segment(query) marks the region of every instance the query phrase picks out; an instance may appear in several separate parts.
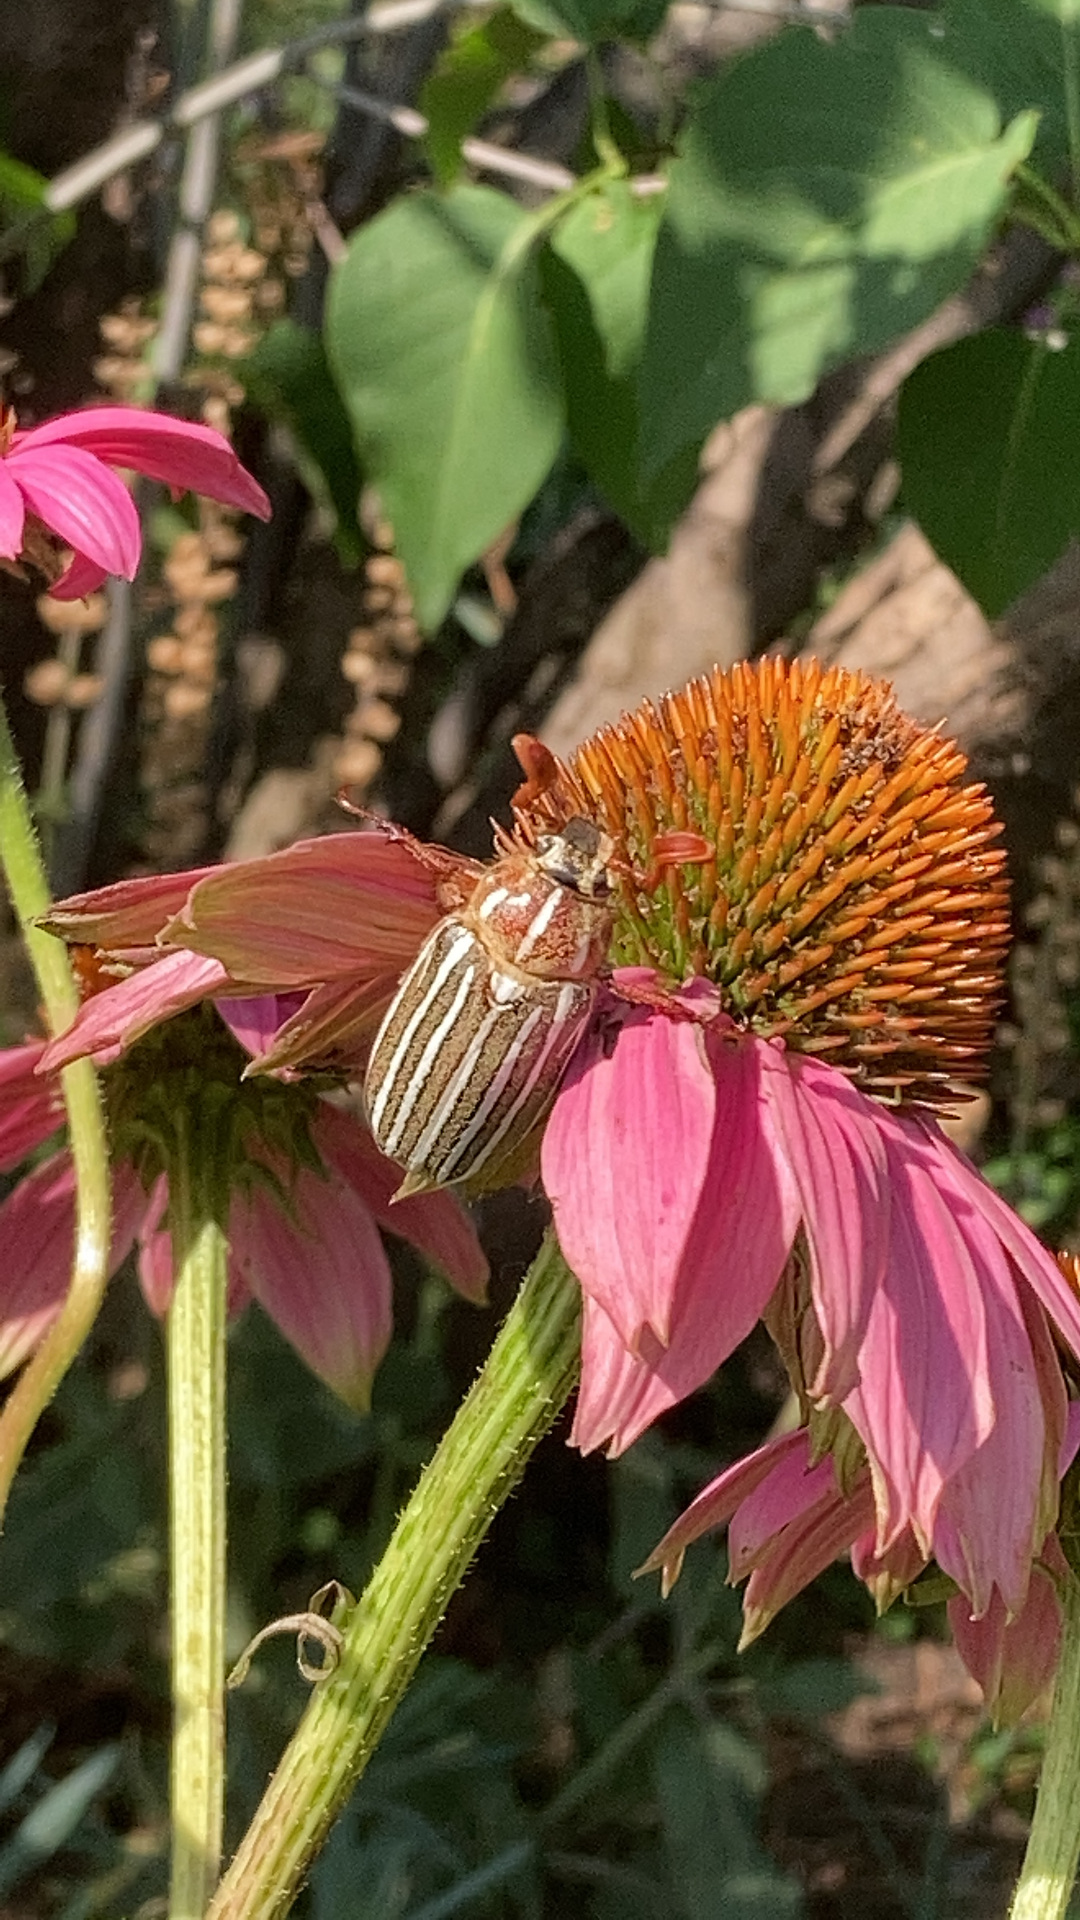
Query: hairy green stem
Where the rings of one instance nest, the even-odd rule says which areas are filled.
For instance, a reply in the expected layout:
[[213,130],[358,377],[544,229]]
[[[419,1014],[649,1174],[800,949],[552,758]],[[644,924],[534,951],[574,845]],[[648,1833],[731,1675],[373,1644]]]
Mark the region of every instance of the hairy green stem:
[[173,1722],[171,1779],[172,1849],[170,1920],[201,1920],[218,1879],[222,1842],[224,1787],[224,1661],[226,1494],[225,1457],[225,1373],[227,1242],[222,1223],[227,1198],[221,1191],[223,1158],[212,1125],[201,1126],[197,1109],[178,1115],[176,1142],[169,1156],[169,1216],[173,1247],[174,1288],[167,1321]]
[[[93,1325],[107,1280],[111,1224],[111,1189],[105,1123],[95,1074],[90,1062],[80,1061],[65,1069],[61,1078],[76,1177],[76,1218],[72,1278],[63,1308],[11,1391],[0,1415],[0,1520],[4,1513],[11,1484],[35,1426]],[[7,717],[0,700],[0,859],[41,997],[50,1033],[60,1033],[70,1024],[78,1007],[78,994],[64,945],[34,924],[50,903],[42,858]]]
[[1010,1911],[1010,1920],[1062,1920],[1068,1908],[1080,1857],[1080,1581],[1070,1573],[1062,1590],[1063,1625],[1061,1650],[1035,1811],[1022,1870]]
[[553,1423],[577,1376],[580,1351],[580,1291],[554,1240],[548,1236],[474,1386],[426,1469],[361,1600],[344,1623],[345,1645],[334,1673],[318,1685],[211,1907],[208,1920],[261,1920],[285,1912],[332,1822],[376,1747],[475,1552],[540,1439]]

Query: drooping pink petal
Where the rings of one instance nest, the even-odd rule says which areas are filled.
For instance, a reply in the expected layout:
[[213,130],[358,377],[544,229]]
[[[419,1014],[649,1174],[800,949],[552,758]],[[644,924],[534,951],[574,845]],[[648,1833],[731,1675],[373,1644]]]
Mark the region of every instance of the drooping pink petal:
[[103,586],[110,576],[108,570],[80,553],[74,553],[71,561],[61,577],[50,586],[48,591],[51,598],[59,601],[68,602],[87,597]]
[[222,867],[196,885],[164,937],[177,944],[221,961],[231,977],[258,989],[280,991],[358,975],[403,971],[440,915],[433,876],[403,842],[378,833],[350,832],[299,842],[282,852]]
[[635,1009],[597,1024],[579,1047],[561,1087],[544,1136],[541,1165],[562,1251],[585,1291],[602,1306],[628,1349],[635,1352],[647,1327],[662,1347],[670,1338],[676,1287],[711,1155],[717,1092],[701,1032],[693,1026]]
[[799,1196],[785,1157],[776,1149],[762,1086],[761,1065],[768,1048],[756,1039],[730,1039],[710,1029],[706,1047],[715,1085],[715,1111],[709,1163],[679,1271],[667,1349],[650,1355],[653,1369],[668,1388],[672,1405],[702,1385],[749,1333],[769,1302],[789,1257],[800,1217]]
[[70,548],[107,572],[134,579],[141,551],[141,530],[138,514],[129,492],[121,480],[91,454],[73,446],[61,444],[8,453],[4,465],[7,475],[20,489],[28,508]]
[[[1020,1611],[1011,1618],[999,1593],[995,1592],[985,1613],[976,1619],[965,1595],[958,1595],[949,1600],[947,1610],[955,1643],[967,1669],[982,1689],[995,1726],[1013,1726],[1027,1709],[1037,1701],[1053,1681],[1060,1649],[1061,1613],[1054,1577],[1044,1564],[1034,1566],[1025,1601]],[[1058,1574],[1068,1576],[1068,1567],[1053,1535],[1046,1544]]]
[[90,1056],[101,1066],[112,1062],[145,1033],[164,1020],[219,993],[227,981],[220,963],[187,953],[178,951],[94,995],[82,1005],[71,1027],[45,1049],[41,1068],[51,1072],[78,1058]]
[[1066,1396],[1060,1366],[1043,1309],[1031,1296],[1018,1292],[999,1247],[984,1222],[980,1224],[997,1257],[998,1273],[988,1258],[984,1263],[983,1284],[988,1323],[988,1367],[996,1414],[993,1430],[971,1459],[951,1477],[945,1489],[934,1534],[934,1552],[940,1566],[957,1581],[977,1617],[989,1607],[993,1590],[999,1592],[1009,1613],[1016,1613],[1024,1606],[1032,1563],[1057,1517],[1059,1501],[1059,1462],[1065,1430]]
[[1046,1310],[1064,1341],[1080,1359],[1080,1300],[1073,1294],[1056,1262],[1028,1228],[933,1121],[925,1119],[908,1123],[919,1128],[933,1144],[940,1164],[949,1163],[951,1203],[963,1228],[974,1218],[984,1219]]
[[178,914],[193,886],[209,874],[219,872],[218,867],[202,867],[175,873],[159,874],[127,879],[90,891],[73,895],[54,904],[40,923],[59,937],[110,951],[135,947],[153,947],[166,924]]
[[402,1171],[379,1152],[369,1131],[352,1113],[322,1100],[312,1124],[312,1138],[322,1158],[367,1205],[380,1228],[408,1241],[438,1268],[463,1296],[478,1303],[485,1301],[489,1271],[474,1225],[458,1199],[447,1190],[432,1190],[391,1205]]
[[16,1048],[0,1049],[0,1170],[6,1171],[17,1165],[56,1130],[63,1118],[63,1104],[57,1083],[39,1075],[38,1070],[46,1042],[37,1040]]
[[137,1246],[137,1271],[142,1293],[151,1312],[160,1319],[167,1311],[171,1298],[173,1279],[171,1236],[163,1223],[168,1203],[168,1177],[162,1174],[156,1181],[147,1200],[144,1216],[139,1228]]
[[212,428],[146,410],[123,407],[102,407],[68,412],[14,437],[13,452],[57,445],[81,448],[99,460],[161,481],[178,491],[191,490],[264,519],[269,518],[271,507],[264,491],[240,463],[228,442]]
[[604,1310],[586,1292],[582,1303],[583,1313],[581,1377],[570,1440],[583,1453],[604,1446],[613,1458],[629,1445],[630,1421],[643,1420],[646,1425],[670,1404],[666,1389],[643,1361],[630,1354]]
[[772,1119],[798,1187],[811,1264],[814,1307],[826,1352],[811,1390],[816,1399],[838,1403],[859,1379],[859,1350],[872,1306],[884,1273],[889,1242],[890,1194],[884,1145],[880,1133],[881,1108],[864,1097],[835,1068],[767,1046],[762,1048],[762,1083]]
[[830,1482],[835,1488],[835,1477],[830,1460],[810,1467],[807,1434],[803,1428],[763,1443],[761,1447],[730,1466],[705,1487],[668,1530],[643,1564],[640,1572],[663,1571],[669,1588],[677,1576],[687,1547],[708,1532],[728,1524],[741,1503],[778,1474],[779,1482],[798,1502],[798,1510],[803,1511],[802,1491],[810,1488],[810,1504],[814,1504]]
[[0,459],[0,557],[11,560],[17,559],[22,549],[25,514],[25,506],[21,490],[5,469],[4,463]]
[[356,1412],[368,1409],[372,1377],[389,1341],[391,1330],[391,1280],[389,1266],[372,1215],[358,1194],[342,1182],[302,1168],[291,1180],[289,1195],[293,1217],[288,1219],[277,1197],[262,1183],[234,1192],[229,1225],[233,1262],[252,1293],[311,1368]]
[[[75,1227],[75,1174],[70,1154],[65,1151],[46,1159],[21,1179],[0,1207],[0,1243],[5,1249],[0,1275],[0,1376],[7,1376],[35,1350],[62,1306],[71,1282]],[[132,1244],[145,1201],[134,1174],[122,1168],[114,1171],[112,1232],[108,1272],[115,1272]]]
[[884,1276],[873,1302],[860,1353],[861,1383],[844,1401],[844,1407],[868,1449],[878,1508],[880,1549],[884,1551],[909,1523],[928,1552],[943,1488],[989,1436],[995,1415],[987,1352],[988,1343],[983,1281],[972,1247],[940,1186],[941,1168],[931,1142],[909,1123],[883,1112],[878,1124],[887,1149],[892,1193],[890,1246]]
[[23,1178],[0,1206],[0,1238],[6,1250],[0,1292],[0,1378],[12,1372],[34,1351],[60,1309],[70,1285],[74,1242],[74,1170],[69,1153],[63,1152],[44,1161]]
[[[580,1281],[639,1365],[622,1365],[606,1351],[608,1332],[602,1321],[587,1327],[575,1439],[580,1445],[586,1433],[612,1439],[615,1452],[628,1445],[660,1412],[700,1386],[749,1332],[773,1293],[788,1257],[799,1216],[798,1198],[785,1160],[774,1150],[761,1091],[759,1042],[708,1037],[692,1024],[636,1011],[624,1016],[613,1052],[607,1054],[602,1028],[583,1042],[557,1099],[543,1141],[542,1167],[564,1253]],[[674,1104],[665,1089],[681,1075],[687,1092]]]
[[[167,1177],[162,1175],[156,1182],[145,1204],[144,1215],[139,1229],[137,1270],[141,1288],[149,1310],[158,1318],[164,1317],[171,1302],[174,1277],[171,1234],[165,1222],[169,1196]],[[234,1319],[250,1304],[251,1294],[248,1285],[236,1269],[235,1260],[230,1260],[227,1290],[227,1313],[230,1320]]]
[[835,1488],[797,1517],[760,1552],[744,1592],[743,1627],[739,1645],[742,1650],[761,1634],[780,1610],[848,1548],[873,1517],[873,1499],[869,1480],[864,1478],[845,1500]]
[[[844,1504],[831,1455],[811,1466],[807,1436],[802,1432],[803,1446],[781,1450],[779,1444],[771,1473],[746,1490],[730,1521],[728,1539],[730,1578],[733,1583],[743,1578],[769,1554],[779,1535],[805,1521],[823,1507]],[[872,1508],[863,1503],[860,1524],[864,1526]],[[860,1531],[852,1516],[850,1539]]]
[[891,1603],[897,1592],[911,1585],[926,1569],[928,1557],[910,1527],[897,1537],[883,1554],[877,1551],[876,1529],[871,1523],[874,1517],[871,1511],[867,1517],[867,1529],[851,1546],[851,1561],[856,1577],[864,1583],[875,1597],[881,1610]]

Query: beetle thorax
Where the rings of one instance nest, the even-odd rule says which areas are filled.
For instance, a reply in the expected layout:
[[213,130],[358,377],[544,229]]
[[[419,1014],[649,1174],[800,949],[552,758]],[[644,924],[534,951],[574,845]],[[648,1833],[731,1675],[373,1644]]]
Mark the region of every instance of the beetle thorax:
[[536,849],[510,853],[487,870],[460,917],[482,943],[494,967],[541,979],[586,980],[595,976],[605,961],[612,931],[613,910],[607,864],[612,852],[609,842],[589,822],[574,819],[560,834],[542,837]]

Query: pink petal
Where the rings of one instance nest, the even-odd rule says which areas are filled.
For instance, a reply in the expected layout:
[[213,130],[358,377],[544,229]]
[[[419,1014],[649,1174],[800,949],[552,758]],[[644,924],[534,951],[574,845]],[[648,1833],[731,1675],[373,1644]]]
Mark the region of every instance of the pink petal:
[[18,558],[22,550],[25,514],[25,508],[22,492],[6,470],[4,463],[0,459],[0,557],[13,560]]
[[251,1291],[311,1368],[358,1413],[368,1409],[373,1374],[389,1342],[391,1330],[391,1282],[389,1266],[370,1212],[358,1194],[345,1184],[302,1168],[293,1178],[289,1196],[293,1218],[287,1218],[277,1198],[261,1182],[234,1194],[229,1222],[234,1264]]
[[924,1571],[928,1563],[927,1555],[917,1542],[910,1528],[893,1541],[885,1554],[877,1552],[876,1530],[870,1523],[873,1518],[872,1513],[867,1515],[867,1530],[852,1544],[851,1555],[852,1567],[857,1577],[876,1595],[882,1582],[887,1583],[889,1604],[898,1590],[911,1585]]
[[375,1033],[399,982],[397,970],[369,978],[333,980],[303,993],[275,996],[279,1006],[288,1000],[300,1000],[296,1010],[285,1018],[265,1050],[254,1056],[250,1072],[279,1072],[288,1068],[314,1065],[356,1074],[366,1062]]
[[14,452],[58,444],[80,448],[109,464],[145,474],[178,490],[191,490],[267,520],[271,506],[264,491],[240,463],[228,442],[213,429],[148,410],[120,407],[105,407],[68,412],[14,437]]
[[816,1399],[837,1404],[859,1379],[858,1355],[869,1314],[883,1277],[889,1240],[890,1198],[885,1149],[880,1130],[882,1108],[858,1093],[837,1069],[768,1047],[762,1049],[764,1091],[798,1189],[811,1260],[814,1307],[825,1346],[825,1357],[811,1389]]
[[72,895],[56,903],[42,919],[42,924],[60,937],[73,942],[91,945],[109,951],[136,946],[153,947],[166,924],[180,911],[193,886],[208,875],[221,870],[216,866],[128,879],[87,892]]
[[312,1124],[312,1138],[322,1158],[364,1202],[381,1228],[406,1240],[435,1265],[466,1298],[481,1304],[486,1298],[489,1269],[473,1223],[458,1198],[443,1189],[416,1195],[392,1205],[393,1196],[401,1182],[401,1169],[378,1152],[369,1130],[349,1111],[322,1100]]
[[[143,1294],[150,1311],[158,1318],[165,1316],[171,1301],[174,1276],[171,1233],[165,1221],[168,1203],[168,1184],[166,1176],[161,1176],[155,1184],[148,1201],[144,1199],[144,1214],[138,1235],[138,1276]],[[234,1269],[235,1263],[231,1262],[228,1280],[227,1312],[230,1320],[234,1319],[249,1305],[251,1294],[245,1280]]]
[[138,1039],[162,1021],[217,994],[226,981],[221,964],[188,953],[175,952],[91,997],[80,1009],[71,1027],[44,1050],[42,1069],[52,1071],[88,1054],[100,1065],[110,1064]]
[[0,1050],[0,1169],[5,1171],[17,1165],[54,1133],[63,1120],[63,1105],[58,1084],[40,1076],[38,1070],[45,1047],[44,1041],[35,1041],[20,1047]]
[[845,1552],[873,1517],[873,1501],[868,1480],[863,1480],[847,1500],[835,1494],[821,1499],[774,1538],[767,1551],[762,1553],[748,1581],[743,1604],[744,1625],[739,1648],[744,1648],[760,1635],[784,1605]]
[[109,577],[109,571],[76,551],[67,569],[60,578],[49,587],[48,591],[51,598],[65,602],[86,598],[101,587]]
[[301,990],[290,993],[228,998],[223,997],[216,1003],[218,1013],[245,1051],[254,1057],[265,1053],[281,1028],[304,1003],[305,996]]
[[60,445],[10,453],[4,462],[6,473],[19,487],[30,510],[79,555],[109,572],[132,580],[137,572],[141,549],[141,532],[138,514],[127,488],[105,465],[77,447]]
[[[767,1306],[789,1257],[800,1217],[800,1200],[785,1157],[777,1150],[762,1085],[761,1066],[770,1049],[758,1040],[728,1040],[710,1033],[708,1051],[714,1074],[716,1102],[709,1166],[681,1264],[667,1350],[649,1355],[654,1373],[667,1387],[671,1404],[688,1395],[709,1378],[751,1330]],[[635,1420],[628,1425],[635,1437],[644,1428]]]
[[671,1404],[665,1387],[645,1362],[630,1354],[604,1310],[586,1293],[583,1297],[582,1360],[581,1375],[570,1442],[584,1453],[605,1445],[611,1458],[617,1456],[631,1443],[628,1431],[631,1420],[640,1419],[645,1426]]
[[[0,1243],[6,1249],[0,1278],[0,1376],[12,1372],[35,1350],[62,1306],[70,1285],[74,1248],[75,1216],[75,1176],[70,1154],[65,1151],[46,1159],[21,1180],[0,1207]],[[118,1170],[113,1181],[113,1223],[108,1272],[115,1272],[132,1244],[144,1198],[131,1170]]]
[[996,1413],[995,1424],[987,1440],[947,1483],[934,1533],[934,1554],[943,1570],[956,1580],[976,1617],[990,1607],[992,1590],[998,1590],[1010,1614],[1018,1612],[1026,1600],[1031,1564],[1056,1519],[1059,1500],[1058,1464],[1065,1427],[1065,1391],[1059,1363],[1042,1309],[1032,1301],[1026,1312],[1008,1272],[999,1286],[988,1269],[983,1280],[988,1320],[988,1365]]
[[378,833],[341,833],[301,842],[281,852],[223,867],[196,885],[166,936],[175,943],[221,960],[231,977],[257,988],[279,991],[362,974],[400,973],[413,957],[439,914],[433,877],[403,843]]
[[6,1249],[0,1293],[0,1377],[10,1374],[34,1351],[63,1304],[70,1284],[74,1242],[74,1171],[69,1153],[63,1152],[42,1162],[19,1182],[0,1207],[0,1240]]
[[850,1543],[872,1515],[872,1503],[844,1498],[838,1485],[834,1463],[828,1454],[814,1466],[810,1464],[809,1441],[804,1429],[802,1446],[777,1452],[772,1471],[752,1488],[748,1488],[731,1520],[729,1530],[730,1577],[733,1582],[744,1577],[767,1556],[781,1534],[814,1515],[823,1507],[849,1506]]
[[[630,1444],[658,1414],[700,1386],[750,1331],[775,1289],[789,1254],[799,1216],[798,1198],[785,1161],[775,1150],[761,1089],[762,1046],[755,1041],[708,1038],[692,1024],[637,1012],[624,1016],[613,1053],[607,1054],[603,1024],[582,1044],[557,1099],[543,1142],[542,1163],[563,1251],[589,1297],[604,1309],[606,1323],[588,1320],[574,1442],[584,1446],[612,1436],[614,1452]],[[606,1350],[611,1327],[640,1365],[621,1365]],[[665,1106],[665,1090],[681,1083],[687,1092]]]
[[874,1300],[860,1354],[861,1384],[843,1403],[868,1450],[876,1487],[881,1552],[909,1523],[928,1552],[942,1490],[989,1435],[996,1415],[990,1378],[981,1248],[964,1235],[950,1196],[942,1192],[943,1167],[933,1144],[917,1127],[883,1112],[879,1122],[887,1150],[892,1191],[890,1248],[884,1277]]
[[678,1574],[687,1545],[705,1532],[729,1521],[729,1580],[736,1581],[751,1571],[744,1602],[743,1646],[759,1635],[778,1611],[853,1543],[872,1519],[873,1502],[866,1475],[847,1498],[839,1491],[831,1458],[810,1466],[808,1433],[800,1429],[766,1444],[713,1481],[675,1523],[651,1555],[642,1571],[663,1568],[665,1592]]
[[542,1142],[542,1173],[563,1254],[585,1290],[605,1311],[628,1349],[635,1352],[647,1327],[662,1348],[669,1341],[676,1290],[686,1246],[710,1162],[717,1091],[701,1033],[693,1025],[634,1010],[598,1022],[579,1047],[561,1087]]
[[1024,1607],[1011,1619],[1000,1595],[995,1593],[988,1609],[981,1618],[973,1618],[968,1600],[961,1594],[948,1602],[948,1615],[956,1645],[966,1667],[982,1689],[996,1727],[1014,1725],[1028,1707],[1034,1704],[1053,1681],[1060,1649],[1061,1611],[1054,1580],[1044,1567],[1035,1566]]
[[168,1201],[168,1179],[164,1174],[157,1179],[148,1198],[138,1237],[137,1271],[141,1289],[150,1311],[159,1319],[167,1311],[171,1298],[173,1279],[171,1236],[164,1222]]
[[805,1429],[798,1429],[766,1443],[725,1470],[708,1484],[672,1525],[644,1563],[641,1573],[660,1570],[677,1575],[686,1547],[710,1531],[728,1524],[742,1501],[779,1474],[784,1488],[790,1488],[793,1474],[796,1489],[807,1483],[813,1488],[812,1499],[816,1501],[828,1480],[836,1487],[831,1461],[826,1461],[813,1468],[809,1467],[808,1438]]
[[1072,1292],[1054,1259],[1001,1197],[983,1180],[969,1160],[945,1137],[932,1121],[913,1122],[934,1142],[940,1163],[948,1162],[953,1203],[963,1221],[977,1217],[986,1221],[1007,1253],[1043,1305],[1068,1347],[1080,1359],[1080,1302]]

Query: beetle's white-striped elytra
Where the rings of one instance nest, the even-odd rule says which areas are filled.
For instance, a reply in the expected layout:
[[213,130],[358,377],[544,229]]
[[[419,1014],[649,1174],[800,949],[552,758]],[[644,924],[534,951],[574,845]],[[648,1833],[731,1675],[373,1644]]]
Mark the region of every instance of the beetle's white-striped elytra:
[[485,870],[465,906],[439,920],[402,980],[374,1041],[365,1079],[365,1099],[373,1135],[380,1149],[404,1169],[406,1177],[397,1197],[439,1185],[497,1183],[499,1167],[509,1161],[550,1105],[588,1017],[610,940],[613,917],[610,874],[611,844],[590,821],[575,817],[558,833],[540,837],[535,849],[514,848]]

